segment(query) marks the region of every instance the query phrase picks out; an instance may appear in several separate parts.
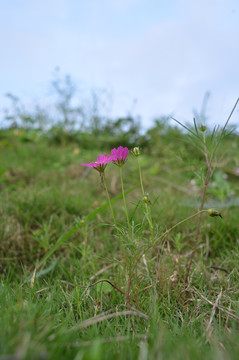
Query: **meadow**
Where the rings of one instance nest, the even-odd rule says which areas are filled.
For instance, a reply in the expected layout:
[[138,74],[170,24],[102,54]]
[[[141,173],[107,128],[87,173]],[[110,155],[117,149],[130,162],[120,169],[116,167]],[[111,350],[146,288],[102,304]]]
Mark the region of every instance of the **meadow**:
[[[232,133],[222,136],[221,130],[214,131],[203,127],[185,129],[158,121],[144,136],[136,136],[132,130],[113,135],[107,130],[103,135],[72,132],[55,128],[46,134],[36,129],[20,127],[1,129],[0,134],[0,208],[1,216],[0,269],[1,273],[0,294],[0,359],[73,359],[77,360],[124,359],[238,359],[239,302],[239,228],[238,224],[239,210],[239,149],[238,134]],[[119,167],[112,161],[100,172],[80,164],[94,162],[100,154],[110,154],[112,149],[122,146],[131,150]]]

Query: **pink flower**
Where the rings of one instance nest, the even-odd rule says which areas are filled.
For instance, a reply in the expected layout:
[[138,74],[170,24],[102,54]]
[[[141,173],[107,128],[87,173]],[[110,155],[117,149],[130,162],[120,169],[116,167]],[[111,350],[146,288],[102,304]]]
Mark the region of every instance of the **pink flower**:
[[90,167],[95,169],[101,173],[103,173],[105,168],[107,164],[108,163],[112,161],[107,155],[99,155],[96,162],[92,162],[88,164],[85,163],[81,164],[83,166]]
[[111,150],[111,155],[109,157],[110,161],[113,161],[116,165],[121,166],[124,164],[129,153],[129,149],[126,147],[124,148],[121,146],[116,149],[115,148]]

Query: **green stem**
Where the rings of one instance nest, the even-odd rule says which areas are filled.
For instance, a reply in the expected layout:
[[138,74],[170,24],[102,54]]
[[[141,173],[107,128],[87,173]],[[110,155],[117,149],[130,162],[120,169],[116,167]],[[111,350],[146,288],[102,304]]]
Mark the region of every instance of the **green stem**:
[[140,182],[142,194],[143,198],[145,194],[144,189],[142,178],[141,169],[140,164],[138,156],[137,159],[139,172]]
[[[111,212],[114,222],[115,227],[117,231],[119,238],[120,239],[123,253],[123,256],[126,262],[127,262],[127,259],[124,247],[124,245],[121,238],[122,234],[121,234],[120,230],[117,225],[116,220],[112,206],[108,191],[104,175],[104,173],[102,173],[102,179],[105,189],[107,197]],[[123,191],[123,195],[124,197],[124,193]]]
[[[154,233],[153,226],[152,218],[151,214],[150,205],[145,203],[146,213],[148,217],[149,223],[151,234],[152,237],[154,237]],[[142,178],[141,168],[140,165],[139,158],[137,157],[138,166],[139,172],[140,182],[142,194],[143,198],[144,198],[145,194]]]
[[[204,182],[203,191],[201,200],[200,211],[203,211],[207,187],[210,179],[211,173],[211,166],[213,158],[214,155],[212,153],[210,160],[208,158],[208,152],[206,144],[206,137],[204,132],[203,134],[203,141],[205,145],[204,147],[204,151],[205,159],[207,167],[207,170]],[[198,221],[195,236],[193,247],[193,250],[190,257],[188,266],[185,280],[185,284],[187,284],[189,277],[190,272],[193,258],[198,240],[200,230],[201,222],[201,213],[199,213]]]
[[130,225],[128,213],[126,203],[124,190],[123,179],[122,171],[122,167],[120,165],[120,174],[121,182],[122,192],[124,204],[127,221],[128,225],[129,232],[130,230]]
[[149,222],[150,229],[151,233],[151,236],[154,237],[154,232],[152,218],[151,213],[150,204],[146,204],[148,212]]
[[105,179],[104,173],[101,174],[102,178],[106,193],[107,197],[111,212],[113,219],[115,227],[116,225],[116,220],[112,206],[108,191]]
[[83,245],[83,257],[84,271],[86,271],[86,255],[87,239],[87,235],[86,224],[85,222],[83,229],[84,244]]

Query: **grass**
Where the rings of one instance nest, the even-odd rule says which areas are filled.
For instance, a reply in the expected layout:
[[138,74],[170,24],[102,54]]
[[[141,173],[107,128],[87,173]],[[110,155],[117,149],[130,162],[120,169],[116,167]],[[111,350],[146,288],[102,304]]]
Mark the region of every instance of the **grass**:
[[[238,203],[238,175],[235,169],[239,167],[238,158],[238,136],[231,136],[223,140],[219,150],[206,197],[206,208],[215,207],[222,213],[223,219],[209,217],[206,213],[202,217],[199,237],[188,282],[184,281],[189,260],[192,253],[197,221],[197,217],[182,224],[139,258],[136,271],[131,271],[137,255],[149,243],[152,236],[145,211],[138,175],[138,166],[135,158],[131,155],[123,168],[124,190],[135,189],[125,196],[133,235],[137,242],[137,246],[129,239],[122,197],[112,203],[116,218],[120,224],[121,238],[113,227],[110,209],[102,206],[107,203],[104,188],[96,171],[81,167],[80,163],[93,161],[99,155],[99,151],[81,149],[77,144],[51,145],[44,138],[23,143],[16,137],[0,141],[1,152],[0,163],[1,183],[0,270],[2,274],[0,286],[0,359],[219,359],[238,359],[239,280],[238,261],[239,252]],[[203,157],[182,140],[186,137],[181,133],[181,139],[160,141],[160,146],[144,151],[140,159],[144,188],[149,194],[155,238],[174,225],[199,210],[202,187],[200,180]],[[106,170],[106,180],[111,199],[117,197],[122,191],[118,168],[110,164]],[[41,262],[62,236],[70,233],[42,265]],[[131,274],[132,278],[128,301],[126,295]]]

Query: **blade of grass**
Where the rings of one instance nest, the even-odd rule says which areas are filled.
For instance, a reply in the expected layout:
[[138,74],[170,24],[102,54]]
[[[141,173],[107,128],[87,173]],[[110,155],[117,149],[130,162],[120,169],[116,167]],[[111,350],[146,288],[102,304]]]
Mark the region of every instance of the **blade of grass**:
[[58,259],[54,260],[50,265],[50,266],[38,272],[28,280],[29,282],[32,281],[33,277],[36,278],[37,278],[48,273],[54,269],[58,261]]

